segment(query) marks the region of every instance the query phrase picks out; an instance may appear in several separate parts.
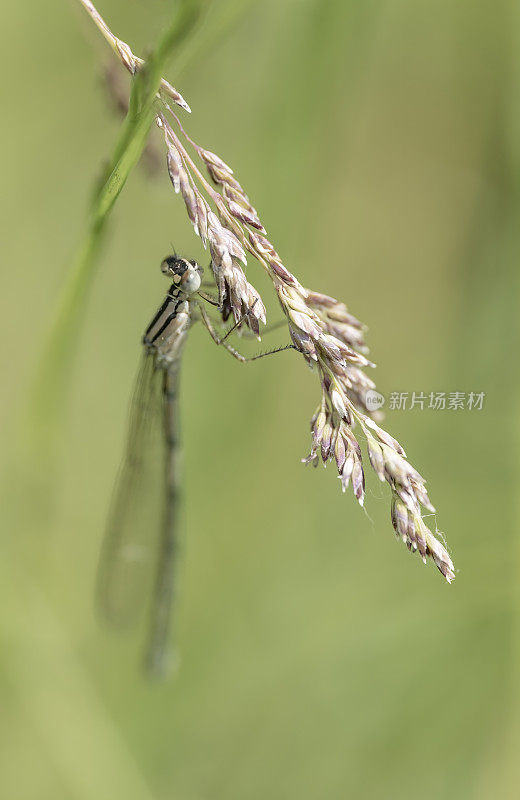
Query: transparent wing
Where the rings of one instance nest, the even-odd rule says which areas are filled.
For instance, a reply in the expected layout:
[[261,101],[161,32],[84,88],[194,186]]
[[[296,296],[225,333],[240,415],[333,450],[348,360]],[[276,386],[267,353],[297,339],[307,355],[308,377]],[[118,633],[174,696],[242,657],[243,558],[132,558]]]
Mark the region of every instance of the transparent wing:
[[155,368],[155,357],[151,354],[145,354],[140,367],[130,413],[129,428],[126,449],[111,504],[98,573],[97,598],[101,613],[111,623],[120,626],[134,622],[151,594],[157,565],[164,497],[163,376],[163,371]]

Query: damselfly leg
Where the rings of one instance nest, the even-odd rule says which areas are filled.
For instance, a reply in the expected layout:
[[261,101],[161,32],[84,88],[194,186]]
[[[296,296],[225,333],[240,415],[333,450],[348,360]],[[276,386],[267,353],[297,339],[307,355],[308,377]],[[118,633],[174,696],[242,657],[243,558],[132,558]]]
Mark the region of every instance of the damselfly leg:
[[240,326],[247,316],[247,313],[229,329],[223,337],[219,337],[204,307],[199,303],[198,305],[201,318],[211,337],[217,345],[221,345],[237,360],[241,363],[246,363],[258,360],[264,357],[291,349],[298,349],[292,344],[285,345],[254,356],[246,357],[229,344],[226,340],[233,331]]

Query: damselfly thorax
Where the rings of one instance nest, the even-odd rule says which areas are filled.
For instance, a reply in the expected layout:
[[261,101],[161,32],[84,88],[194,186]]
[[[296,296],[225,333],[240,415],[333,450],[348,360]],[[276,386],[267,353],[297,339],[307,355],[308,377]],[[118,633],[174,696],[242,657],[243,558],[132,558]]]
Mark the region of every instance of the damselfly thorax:
[[173,277],[173,282],[165,299],[147,329],[143,337],[143,346],[156,355],[157,367],[166,369],[180,357],[192,319],[192,309],[189,297],[200,288],[202,268],[194,261],[190,262],[176,257],[167,257],[160,266],[166,275]]

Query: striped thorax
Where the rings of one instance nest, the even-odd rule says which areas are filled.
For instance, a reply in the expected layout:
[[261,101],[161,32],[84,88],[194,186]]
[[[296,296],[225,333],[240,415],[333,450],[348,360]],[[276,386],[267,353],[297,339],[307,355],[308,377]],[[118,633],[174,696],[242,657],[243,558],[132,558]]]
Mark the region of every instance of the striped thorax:
[[173,280],[167,295],[147,329],[143,337],[143,345],[157,356],[157,367],[166,368],[179,359],[191,321],[191,314],[190,297],[200,289],[202,269],[196,262],[173,256],[169,256],[162,261],[161,268],[162,272]]

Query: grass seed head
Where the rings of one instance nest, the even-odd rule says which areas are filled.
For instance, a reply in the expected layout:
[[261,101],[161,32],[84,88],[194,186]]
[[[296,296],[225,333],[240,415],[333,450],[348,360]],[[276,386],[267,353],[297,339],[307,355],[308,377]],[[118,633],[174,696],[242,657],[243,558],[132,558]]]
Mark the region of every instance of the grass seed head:
[[[163,131],[167,153],[167,168],[175,192],[182,196],[190,222],[205,247],[209,247],[212,269],[218,291],[220,310],[223,320],[232,315],[237,322],[242,319],[258,336],[260,324],[266,321],[265,307],[258,292],[245,276],[246,251],[253,255],[271,279],[287,321],[291,340],[308,364],[316,371],[321,387],[321,402],[311,421],[311,453],[303,460],[316,466],[320,462],[335,461],[343,491],[351,484],[355,497],[363,506],[365,491],[365,479],[361,449],[354,433],[356,426],[366,439],[369,461],[379,479],[388,483],[391,491],[391,520],[396,533],[412,551],[418,551],[423,560],[430,558],[449,583],[455,578],[454,566],[446,549],[423,521],[421,509],[433,510],[423,479],[407,460],[402,446],[375,421],[381,416],[367,408],[366,392],[376,386],[363,370],[374,366],[368,359],[364,325],[340,302],[326,294],[304,288],[285,265],[269,239],[259,216],[230,166],[216,154],[198,145],[186,134],[169,101],[189,112],[190,108],[180,93],[163,78],[156,99],[156,123]],[[115,37],[89,0],[80,0],[127,70],[134,76],[144,65],[127,44]],[[188,151],[190,145],[210,178],[209,183]]]

